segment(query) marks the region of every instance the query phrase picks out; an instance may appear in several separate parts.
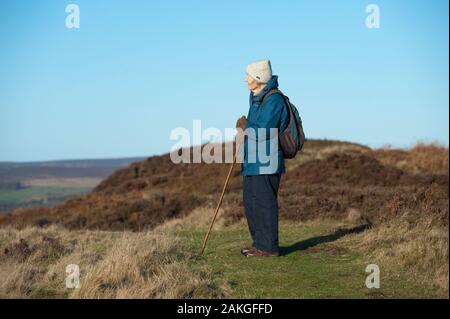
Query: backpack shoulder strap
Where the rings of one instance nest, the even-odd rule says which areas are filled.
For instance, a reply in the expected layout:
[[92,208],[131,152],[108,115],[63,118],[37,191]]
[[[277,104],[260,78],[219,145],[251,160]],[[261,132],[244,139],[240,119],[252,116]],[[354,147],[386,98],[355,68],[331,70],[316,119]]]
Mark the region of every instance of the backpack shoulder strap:
[[281,94],[284,99],[284,95],[279,89],[275,88],[272,88],[274,89],[269,90],[264,96],[261,102],[260,106],[261,108],[264,104],[264,103],[269,96],[273,94],[277,94],[275,93]]
[[270,95],[278,93],[279,94],[282,96],[284,103],[287,108],[289,118],[287,126],[288,128],[291,124],[293,120],[294,121],[298,132],[299,132],[298,124],[294,118],[294,116],[290,103],[289,98],[282,93],[279,89],[275,88],[273,89],[272,89],[268,92],[266,94],[263,98],[262,103],[261,101],[260,107],[262,107],[265,101]]

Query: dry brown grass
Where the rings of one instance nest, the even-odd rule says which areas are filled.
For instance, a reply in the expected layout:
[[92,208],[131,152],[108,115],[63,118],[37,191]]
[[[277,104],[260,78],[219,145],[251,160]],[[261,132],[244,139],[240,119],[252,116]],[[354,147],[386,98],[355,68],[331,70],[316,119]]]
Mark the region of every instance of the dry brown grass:
[[418,284],[440,290],[448,299],[449,287],[449,231],[448,224],[442,224],[440,220],[431,215],[421,214],[417,212],[405,212],[403,215],[375,225],[364,232],[347,236],[340,240],[339,244],[355,249],[367,256],[367,262],[378,264],[383,275],[393,276],[397,273],[406,273],[408,278]]
[[[31,227],[20,230],[9,228],[0,228],[0,298],[45,298],[56,297],[79,298],[152,298],[231,297],[233,291],[226,285],[227,279],[214,276],[209,268],[193,269],[188,266],[195,253],[186,248],[176,235],[178,231],[206,229],[213,214],[211,207],[203,207],[182,218],[173,219],[151,231],[141,232],[74,231],[52,226],[43,229]],[[444,224],[432,214],[406,213],[401,216],[377,223],[363,232],[342,237],[332,244],[336,247],[341,247],[351,251],[359,251],[368,263],[376,263],[380,266],[383,278],[395,277],[399,272],[406,273],[414,281],[424,286],[436,289],[437,295],[448,296],[448,268],[449,248],[448,224]],[[81,289],[67,289],[65,285],[65,267],[72,263],[80,265],[81,274]],[[364,214],[355,209],[349,209],[346,219],[341,221],[343,226],[367,224]],[[220,212],[214,232],[227,229],[224,212]],[[319,219],[298,224],[298,227],[315,227],[328,221]]]
[[388,147],[373,150],[372,152],[375,158],[384,164],[396,167],[403,170],[415,174],[425,171],[426,172],[431,172],[435,174],[448,174],[449,166],[449,149],[436,143],[427,144],[423,143],[419,143],[407,150],[397,149],[392,149]]
[[300,155],[295,157],[294,159],[286,160],[286,166],[289,171],[294,169],[300,165],[305,163],[309,161],[316,160],[324,159],[331,154],[336,153],[342,154],[344,153],[348,154],[365,153],[370,151],[371,149],[366,146],[359,144],[343,142],[321,140],[319,141],[308,141],[304,148],[301,152]]
[[[184,217],[169,220],[163,224],[155,228],[157,231],[174,232],[181,230],[195,230],[201,228],[207,229],[211,222],[214,214],[216,202],[214,205],[198,207],[194,209],[191,213]],[[216,231],[223,229],[231,224],[227,218],[226,213],[222,206],[219,211],[213,226],[213,230]],[[212,202],[217,201],[217,197],[211,200]]]
[[[135,233],[130,232],[70,231],[53,226],[45,229],[27,228],[20,230],[6,228],[0,229],[0,274],[2,279],[0,283],[0,298],[49,298],[53,297],[84,298],[195,298],[226,297],[229,289],[224,286],[217,286],[213,280],[210,270],[206,268],[194,271],[188,267],[187,262],[192,257],[191,253],[183,249],[183,245],[175,236],[159,231]],[[69,289],[65,287],[66,267],[69,263],[79,265],[81,275],[80,280],[81,287],[77,289]]]

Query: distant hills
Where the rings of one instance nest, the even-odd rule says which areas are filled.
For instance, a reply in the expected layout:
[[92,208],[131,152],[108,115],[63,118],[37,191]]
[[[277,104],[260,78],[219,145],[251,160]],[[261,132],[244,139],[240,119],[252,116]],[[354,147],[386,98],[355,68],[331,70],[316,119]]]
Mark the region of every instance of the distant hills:
[[69,160],[44,161],[28,162],[0,162],[0,181],[6,179],[24,179],[50,177],[105,177],[118,168],[125,166],[133,162],[145,159],[145,157],[131,157],[129,158],[105,159],[91,159]]
[[66,198],[89,191],[94,187],[103,179],[119,168],[126,166],[133,162],[139,161],[145,159],[145,157],[129,157],[131,158],[101,159],[61,160],[53,161],[19,162],[0,162],[0,211],[9,211],[19,207],[40,206],[52,206],[60,202]]

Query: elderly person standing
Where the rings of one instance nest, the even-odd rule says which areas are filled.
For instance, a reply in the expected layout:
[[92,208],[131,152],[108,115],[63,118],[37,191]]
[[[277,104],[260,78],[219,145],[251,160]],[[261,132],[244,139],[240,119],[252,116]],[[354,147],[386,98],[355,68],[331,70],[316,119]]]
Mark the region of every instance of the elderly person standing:
[[[247,118],[243,116],[236,122],[236,127],[246,131],[243,140],[243,160],[241,171],[243,178],[243,198],[246,218],[253,243],[251,247],[245,247],[240,252],[246,256],[278,256],[278,203],[277,198],[281,175],[285,172],[284,157],[281,149],[278,145],[277,134],[270,134],[270,129],[276,129],[280,132],[286,128],[289,118],[289,114],[284,100],[281,94],[275,93],[269,95],[265,98],[266,94],[270,91],[278,88],[278,77],[272,74],[271,64],[269,60],[261,60],[248,65],[246,71],[246,80],[250,95],[250,106]],[[264,164],[269,161],[269,165]],[[272,149],[274,144],[276,148]]]

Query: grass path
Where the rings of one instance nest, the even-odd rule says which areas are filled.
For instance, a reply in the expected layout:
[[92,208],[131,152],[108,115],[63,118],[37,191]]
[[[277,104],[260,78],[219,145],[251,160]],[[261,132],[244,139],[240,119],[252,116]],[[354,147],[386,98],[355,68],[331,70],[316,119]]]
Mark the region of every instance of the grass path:
[[[341,225],[337,222],[317,222],[308,224],[280,224],[280,246],[282,256],[273,258],[250,258],[240,255],[240,248],[251,243],[246,225],[242,224],[217,230],[212,233],[204,256],[193,258],[189,264],[193,269],[206,266],[211,267],[215,277],[220,282],[227,282],[231,289],[233,298],[405,298],[436,297],[431,289],[415,285],[413,280],[407,280],[408,274],[385,273],[381,268],[381,289],[368,289],[365,285],[366,275],[365,268],[370,262],[369,257],[341,244],[339,238],[364,229]],[[178,232],[189,250],[198,252],[205,230],[193,229]],[[345,231],[336,231],[340,226]]]

